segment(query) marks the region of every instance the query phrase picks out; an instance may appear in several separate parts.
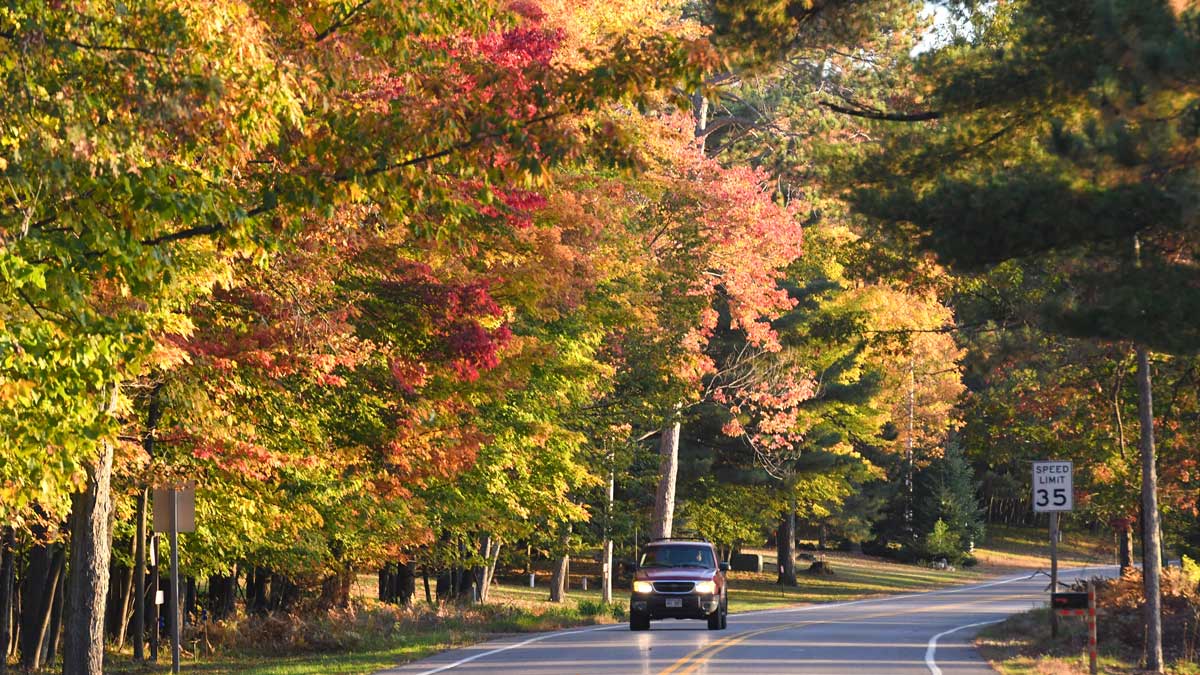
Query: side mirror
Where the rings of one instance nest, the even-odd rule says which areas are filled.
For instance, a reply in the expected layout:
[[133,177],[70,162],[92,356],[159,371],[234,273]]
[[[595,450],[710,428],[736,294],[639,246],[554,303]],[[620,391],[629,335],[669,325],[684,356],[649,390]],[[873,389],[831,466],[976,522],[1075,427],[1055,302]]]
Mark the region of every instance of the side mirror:
[[719,570],[724,573],[724,572],[728,572],[730,568],[730,563],[723,561],[719,563]]

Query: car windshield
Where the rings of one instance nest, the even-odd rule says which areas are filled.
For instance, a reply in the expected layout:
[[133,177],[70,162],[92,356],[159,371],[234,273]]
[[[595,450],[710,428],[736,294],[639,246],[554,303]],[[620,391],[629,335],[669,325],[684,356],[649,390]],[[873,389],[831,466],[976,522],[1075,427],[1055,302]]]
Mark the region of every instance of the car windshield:
[[685,545],[658,545],[647,548],[643,554],[640,566],[649,568],[678,567],[692,567],[708,569],[716,568],[714,557],[711,549],[705,546]]

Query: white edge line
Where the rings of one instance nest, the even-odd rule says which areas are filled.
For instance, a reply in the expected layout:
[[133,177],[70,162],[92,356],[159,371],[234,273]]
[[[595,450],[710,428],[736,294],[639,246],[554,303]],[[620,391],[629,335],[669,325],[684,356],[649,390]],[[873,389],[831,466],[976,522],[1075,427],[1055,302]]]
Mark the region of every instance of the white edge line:
[[[842,607],[862,604],[884,602],[936,595],[960,593],[977,590],[1034,578],[1039,573],[1035,572],[1027,575],[1020,575],[981,584],[968,585],[900,595],[889,595],[859,600],[836,603],[815,603],[799,607],[782,608],[739,612],[736,616],[744,616],[762,614],[801,612],[836,607]],[[1114,565],[1105,565],[1092,567],[1068,568],[1060,570],[1060,574],[1067,575],[1085,574],[1086,572],[1118,567]]]
[[1003,619],[972,623],[960,626],[944,631],[933,636],[928,642],[924,659],[927,667],[932,675],[943,675],[941,670],[936,664],[935,658],[938,640],[945,636],[968,628],[993,624],[1003,621]]
[[554,637],[558,637],[626,627],[623,624],[613,624],[582,629],[541,634],[523,641],[502,646],[488,651],[482,652],[436,668],[419,673],[415,675],[434,675],[466,664],[473,661]]
[[987,583],[914,593],[899,595],[890,595],[859,600],[835,603],[816,603],[800,607],[782,608],[737,613],[738,616],[760,614],[786,613],[810,611],[821,609],[900,600],[935,595],[957,593],[981,589],[1034,578],[1035,574],[1011,577]]

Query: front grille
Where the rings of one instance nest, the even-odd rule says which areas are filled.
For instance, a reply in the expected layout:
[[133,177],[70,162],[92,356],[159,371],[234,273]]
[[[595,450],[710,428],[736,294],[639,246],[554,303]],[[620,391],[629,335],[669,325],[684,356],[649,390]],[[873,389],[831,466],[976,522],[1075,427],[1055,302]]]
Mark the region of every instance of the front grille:
[[686,581],[658,581],[653,583],[654,588],[656,592],[665,593],[688,593],[692,591],[694,587],[694,582]]

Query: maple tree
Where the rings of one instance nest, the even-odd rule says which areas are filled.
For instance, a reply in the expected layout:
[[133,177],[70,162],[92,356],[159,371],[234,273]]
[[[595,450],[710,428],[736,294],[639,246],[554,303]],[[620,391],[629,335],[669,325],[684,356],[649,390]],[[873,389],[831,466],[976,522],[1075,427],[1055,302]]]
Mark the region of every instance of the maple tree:
[[[532,17],[506,13],[486,3],[448,6],[437,3],[310,4],[287,10],[274,5],[203,1],[178,6],[150,3],[135,15],[104,4],[59,11],[31,2],[7,7],[0,18],[6,100],[21,102],[5,108],[2,170],[10,188],[4,202],[8,360],[6,433],[19,461],[5,463],[4,520],[22,519],[32,504],[64,513],[66,495],[86,478],[91,487],[74,501],[70,592],[75,613],[66,648],[67,667],[99,672],[100,636],[96,633],[108,567],[111,441],[128,400],[122,385],[169,363],[157,363],[163,336],[192,332],[185,310],[217,284],[241,256],[267,260],[275,247],[313,220],[360,208],[356,216],[418,235],[444,235],[493,209],[518,209],[519,194],[497,184],[536,182],[548,163],[586,146],[589,130],[565,119],[604,100],[638,98],[633,86],[676,80],[705,55],[685,42],[658,36],[640,41],[640,59],[624,59],[619,52],[581,69],[551,62],[559,36]],[[469,380],[491,363],[492,338],[478,326],[453,327],[441,355],[455,374]],[[236,469],[240,460],[276,463],[255,439],[233,438],[194,453]],[[257,362],[267,377],[282,377],[298,365],[263,348],[261,342],[283,337],[268,330],[230,348]],[[479,288],[420,279],[420,264],[391,273],[428,291],[430,304],[452,297],[475,303]],[[336,359],[310,362],[330,384]],[[55,450],[54,462],[31,460],[48,447]],[[55,388],[40,391],[24,382],[55,382]],[[231,355],[209,349],[214,365]]]

